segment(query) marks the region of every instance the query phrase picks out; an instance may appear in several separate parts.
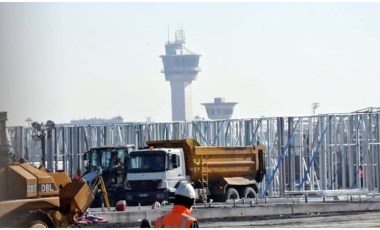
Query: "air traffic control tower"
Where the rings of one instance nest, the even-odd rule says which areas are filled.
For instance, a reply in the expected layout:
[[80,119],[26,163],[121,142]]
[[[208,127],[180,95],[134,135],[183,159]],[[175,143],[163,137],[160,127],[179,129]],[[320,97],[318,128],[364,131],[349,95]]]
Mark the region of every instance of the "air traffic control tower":
[[225,99],[220,97],[216,97],[218,98],[214,98],[214,103],[203,103],[201,104],[205,106],[207,112],[208,118],[213,120],[218,119],[230,119],[232,116],[234,110],[234,106],[238,103],[236,102],[225,102]]
[[193,53],[184,46],[185,42],[184,30],[178,30],[175,34],[175,42],[168,42],[165,46],[166,54],[160,56],[162,59],[164,68],[161,72],[165,74],[166,81],[170,81],[171,91],[172,117],[172,121],[189,121],[193,119],[192,114],[192,97],[191,84],[194,79],[195,81],[200,70],[198,66],[200,55]]

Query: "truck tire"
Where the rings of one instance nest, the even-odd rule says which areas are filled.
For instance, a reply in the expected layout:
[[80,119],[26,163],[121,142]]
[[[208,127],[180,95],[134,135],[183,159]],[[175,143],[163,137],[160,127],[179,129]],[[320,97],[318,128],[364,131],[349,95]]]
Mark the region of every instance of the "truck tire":
[[240,199],[240,197],[238,191],[234,188],[228,188],[228,189],[225,195],[225,201],[229,200]]
[[203,194],[201,195],[200,196],[200,201],[203,202],[207,202],[208,198],[207,199],[207,195]]
[[255,190],[251,187],[246,187],[244,191],[244,198],[248,199],[251,198],[256,198],[256,194],[257,195]]

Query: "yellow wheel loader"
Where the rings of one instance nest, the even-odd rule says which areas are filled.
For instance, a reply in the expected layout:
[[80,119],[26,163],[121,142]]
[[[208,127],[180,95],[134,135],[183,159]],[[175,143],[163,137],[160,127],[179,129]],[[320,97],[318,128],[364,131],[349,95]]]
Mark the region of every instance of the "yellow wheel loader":
[[10,163],[8,157],[8,148],[5,136],[5,130],[6,112],[0,113],[0,227],[57,227],[61,228],[74,226],[75,222],[87,209],[92,203],[94,198],[89,187],[84,180],[71,180],[66,172],[57,172],[51,173],[46,171],[43,167],[39,169],[25,163]]

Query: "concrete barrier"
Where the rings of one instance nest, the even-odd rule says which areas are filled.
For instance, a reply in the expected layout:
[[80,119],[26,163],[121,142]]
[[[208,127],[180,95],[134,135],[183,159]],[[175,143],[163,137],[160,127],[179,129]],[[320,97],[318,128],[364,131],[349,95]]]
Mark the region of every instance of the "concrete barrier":
[[[255,218],[269,217],[274,218],[283,216],[300,215],[315,213],[321,214],[328,213],[360,212],[367,211],[380,211],[380,202],[369,201],[365,202],[354,202],[350,203],[344,202],[309,203],[283,204],[260,204],[252,207],[248,204],[234,207],[208,207],[200,206],[192,211],[192,215],[200,221],[214,221],[226,219],[234,220]],[[134,210],[130,210],[119,212],[115,211],[107,212],[92,212],[93,214],[104,217],[111,223],[130,223],[130,226],[139,226],[139,222],[144,218],[154,221],[158,217],[170,211],[171,206],[166,206],[156,209]]]

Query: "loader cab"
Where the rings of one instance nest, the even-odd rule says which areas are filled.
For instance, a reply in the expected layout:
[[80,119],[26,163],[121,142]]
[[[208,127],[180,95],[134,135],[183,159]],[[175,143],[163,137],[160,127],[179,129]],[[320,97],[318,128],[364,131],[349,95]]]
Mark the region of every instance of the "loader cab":
[[113,185],[122,185],[125,178],[128,167],[129,159],[129,154],[135,149],[133,145],[126,145],[128,146],[110,147],[100,147],[92,148],[87,152],[83,155],[85,166],[85,172],[83,176],[87,175],[87,174],[96,172],[97,175],[102,175],[105,183],[107,187]]

